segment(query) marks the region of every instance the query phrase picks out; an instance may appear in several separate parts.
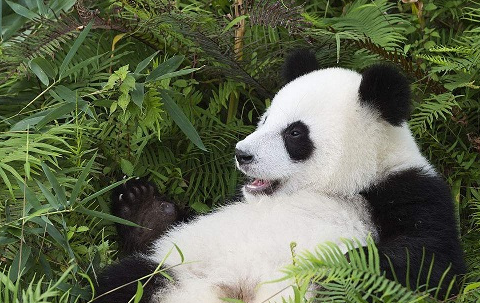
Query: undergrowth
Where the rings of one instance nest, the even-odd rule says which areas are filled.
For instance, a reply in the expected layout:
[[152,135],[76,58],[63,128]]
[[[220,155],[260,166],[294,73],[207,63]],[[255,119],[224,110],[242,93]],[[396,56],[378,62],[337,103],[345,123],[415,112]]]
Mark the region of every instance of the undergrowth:
[[[5,1],[0,0],[0,302],[88,302],[92,297],[92,288],[99,270],[116,259],[116,236],[112,222],[130,223],[109,215],[109,190],[122,182],[122,176],[146,176],[179,205],[199,213],[206,212],[235,196],[241,179],[232,162],[233,143],[249,133],[281,83],[278,71],[285,55],[294,48],[309,47],[315,50],[322,67],[341,66],[360,71],[372,63],[386,61],[400,67],[411,80],[414,92],[414,110],[410,125],[423,151],[451,185],[468,268],[461,294],[447,301],[478,302],[480,298],[480,163],[478,159],[480,151],[480,3],[476,1],[442,0],[406,1],[366,0],[344,1],[235,1],[217,0],[100,0]],[[351,255],[348,263],[335,246],[325,245],[316,252],[301,254],[287,273],[297,281],[295,302],[302,302],[310,281],[320,284],[320,301],[377,302],[438,302],[419,290],[403,288],[398,282],[386,280],[379,272],[376,259],[367,260],[360,255]],[[372,242],[367,249],[376,250]]]

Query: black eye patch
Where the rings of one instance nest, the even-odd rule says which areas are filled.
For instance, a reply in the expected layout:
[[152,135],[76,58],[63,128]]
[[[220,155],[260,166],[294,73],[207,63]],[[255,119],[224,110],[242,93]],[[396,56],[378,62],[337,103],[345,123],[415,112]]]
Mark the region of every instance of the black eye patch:
[[286,149],[291,159],[295,161],[304,161],[308,159],[312,154],[314,149],[314,145],[309,135],[309,129],[307,125],[301,121],[297,121],[292,123],[283,130],[282,135]]

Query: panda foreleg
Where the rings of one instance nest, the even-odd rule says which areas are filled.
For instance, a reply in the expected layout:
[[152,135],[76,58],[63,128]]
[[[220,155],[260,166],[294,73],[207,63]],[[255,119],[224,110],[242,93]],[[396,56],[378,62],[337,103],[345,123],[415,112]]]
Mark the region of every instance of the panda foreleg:
[[185,214],[173,203],[167,200],[158,190],[154,184],[143,179],[133,179],[117,187],[112,194],[112,214],[140,225],[142,227],[133,227],[121,224],[116,224],[118,234],[120,238],[120,250],[127,255],[136,252],[146,252],[152,242],[160,237],[172,224],[185,219]]

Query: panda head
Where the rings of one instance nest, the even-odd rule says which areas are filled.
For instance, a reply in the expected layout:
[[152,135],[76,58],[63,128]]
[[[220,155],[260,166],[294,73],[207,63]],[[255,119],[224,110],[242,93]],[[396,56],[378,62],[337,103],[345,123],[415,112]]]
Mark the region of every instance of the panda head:
[[262,117],[256,130],[236,145],[236,166],[251,179],[243,188],[244,194],[248,196],[270,195],[277,193],[290,193],[305,189],[344,195],[355,194],[392,172],[412,167],[429,167],[428,163],[420,153],[406,124],[410,111],[410,91],[407,79],[393,67],[386,65],[376,65],[369,68],[361,74],[354,71],[341,68],[319,69],[314,55],[307,51],[298,51],[288,58],[283,72],[288,83],[275,95],[271,105]]

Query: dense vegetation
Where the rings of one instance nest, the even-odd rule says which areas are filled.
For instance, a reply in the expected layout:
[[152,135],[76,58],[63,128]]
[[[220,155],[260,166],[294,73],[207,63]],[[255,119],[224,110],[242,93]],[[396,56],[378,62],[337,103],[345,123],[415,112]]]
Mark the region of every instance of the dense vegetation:
[[[480,2],[455,0],[393,1],[380,0],[302,1],[237,0],[233,3],[226,0],[91,0],[12,1],[0,0],[0,302],[84,302],[91,299],[91,288],[99,269],[115,260],[117,247],[113,222],[123,222],[109,214],[108,192],[122,176],[147,176],[180,205],[202,213],[235,195],[240,176],[234,168],[232,159],[233,143],[248,133],[280,84],[278,71],[285,55],[293,48],[312,47],[323,66],[340,66],[361,70],[373,62],[388,61],[403,69],[411,80],[415,95],[414,110],[410,125],[424,152],[451,184],[469,270],[464,280],[463,292],[449,301],[474,302],[480,300],[480,73]],[[293,259],[288,274],[296,278],[297,302],[301,302],[302,292],[311,280],[322,285],[321,296],[327,302],[364,302],[369,296],[375,301],[408,302],[430,302],[436,300],[421,290],[409,290],[382,277],[375,262],[352,252],[350,264],[335,247],[325,246],[322,254],[301,255],[292,248]]]

